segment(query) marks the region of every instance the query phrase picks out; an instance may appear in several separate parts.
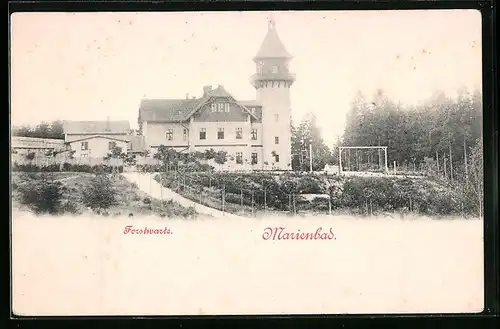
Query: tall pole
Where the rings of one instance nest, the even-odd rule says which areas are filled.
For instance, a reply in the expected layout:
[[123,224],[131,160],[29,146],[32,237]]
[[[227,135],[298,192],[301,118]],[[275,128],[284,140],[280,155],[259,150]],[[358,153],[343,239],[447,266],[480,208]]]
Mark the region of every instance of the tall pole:
[[264,197],[264,215],[268,214],[267,213],[267,199],[266,186],[265,188],[264,183],[263,181]]
[[464,137],[464,157],[465,173],[466,179],[468,182],[468,163],[467,156],[466,141],[465,134]]
[[387,151],[387,148],[388,147],[384,148],[385,162],[385,170],[388,175],[389,170],[388,167]]
[[223,185],[222,188],[222,210],[224,216],[225,197],[225,185]]
[[342,173],[342,147],[339,147],[339,175],[343,174]]
[[312,160],[313,162],[312,157],[313,157],[312,150],[312,143],[309,143],[309,152],[310,168],[310,172],[313,172],[312,165]]
[[254,210],[254,191],[252,191],[251,194],[251,206],[252,214],[251,212],[252,217],[253,217],[255,213]]

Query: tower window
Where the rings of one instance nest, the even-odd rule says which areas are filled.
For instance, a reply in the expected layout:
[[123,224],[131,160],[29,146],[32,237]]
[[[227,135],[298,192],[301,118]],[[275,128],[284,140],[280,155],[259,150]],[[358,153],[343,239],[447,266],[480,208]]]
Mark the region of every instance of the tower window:
[[173,129],[167,129],[166,132],[166,139],[170,141],[173,140]]
[[257,140],[257,129],[252,129],[251,134],[251,139],[253,140]]
[[220,139],[224,139],[224,128],[218,128],[217,137],[217,139],[222,140]]
[[206,128],[201,128],[200,131],[199,135],[200,139],[201,140],[205,140],[206,138]]
[[279,144],[279,138],[277,135],[275,138],[275,144]]
[[242,139],[242,137],[243,133],[242,128],[236,128],[236,139]]
[[243,164],[243,156],[242,152],[237,152],[236,155],[236,163],[239,164]]
[[252,153],[251,156],[251,164],[253,165],[258,163],[258,154],[256,153]]
[[257,69],[258,73],[262,73],[264,64],[262,63],[264,62],[258,62],[257,67]]

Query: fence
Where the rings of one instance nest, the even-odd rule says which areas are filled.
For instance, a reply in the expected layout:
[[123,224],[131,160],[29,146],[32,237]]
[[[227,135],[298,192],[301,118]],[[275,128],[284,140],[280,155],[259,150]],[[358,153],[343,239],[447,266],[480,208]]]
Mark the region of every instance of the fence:
[[[54,156],[48,156],[34,152],[32,157],[30,157],[26,154],[11,154],[11,160],[13,164],[24,165],[30,164],[33,165],[38,166],[61,165],[65,163],[68,163],[72,165],[90,165],[88,166],[100,165],[121,166],[125,165],[122,159],[113,158],[106,160],[102,157],[70,157],[69,154],[65,153],[58,154]],[[158,159],[136,156],[135,160],[137,165],[158,165],[162,163]]]
[[[171,189],[189,199],[209,207],[239,215],[254,217],[263,214],[284,215],[296,215],[300,209],[314,210],[313,206],[305,208],[305,204],[312,204],[304,198],[298,193],[290,193],[283,191],[279,195],[275,195],[269,192],[265,186],[254,189],[242,187],[227,186],[208,175],[208,182],[201,183],[188,174],[175,171],[166,173],[161,173],[155,177],[162,185]],[[326,207],[319,209],[314,209],[318,212],[332,214],[332,206],[330,198],[326,200]]]

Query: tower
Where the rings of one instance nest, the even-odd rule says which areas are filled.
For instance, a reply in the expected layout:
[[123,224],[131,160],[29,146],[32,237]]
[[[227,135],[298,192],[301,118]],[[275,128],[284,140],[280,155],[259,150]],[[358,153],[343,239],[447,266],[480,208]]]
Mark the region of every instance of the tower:
[[291,154],[291,111],[290,88],[295,80],[295,75],[289,72],[289,63],[292,57],[286,50],[277,33],[274,19],[270,17],[268,25],[268,32],[257,54],[253,59],[256,65],[256,72],[251,78],[251,83],[255,87],[257,100],[262,106],[262,138],[263,148],[262,161],[268,164],[268,170],[272,167],[282,170],[290,170],[292,157]]

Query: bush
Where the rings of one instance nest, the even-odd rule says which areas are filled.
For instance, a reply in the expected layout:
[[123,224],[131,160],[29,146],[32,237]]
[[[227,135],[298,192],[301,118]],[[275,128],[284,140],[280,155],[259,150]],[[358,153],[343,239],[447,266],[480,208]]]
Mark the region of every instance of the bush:
[[37,213],[42,213],[57,214],[62,211],[61,207],[62,191],[60,182],[55,182],[49,177],[44,175],[35,180],[30,180],[30,183],[19,187],[21,198],[21,203],[27,206]]
[[97,209],[107,209],[112,206],[117,204],[116,197],[116,191],[113,187],[112,182],[106,174],[97,174],[92,180],[90,186],[83,190],[83,200],[84,204],[94,210]]
[[52,165],[43,166],[41,167],[41,171],[44,172],[58,172],[60,168],[58,164],[50,164]]
[[40,172],[41,170],[41,168],[40,167],[33,164],[22,164],[14,163],[14,164],[12,168],[13,171],[28,172]]

